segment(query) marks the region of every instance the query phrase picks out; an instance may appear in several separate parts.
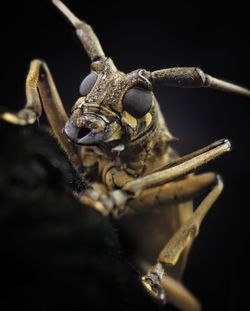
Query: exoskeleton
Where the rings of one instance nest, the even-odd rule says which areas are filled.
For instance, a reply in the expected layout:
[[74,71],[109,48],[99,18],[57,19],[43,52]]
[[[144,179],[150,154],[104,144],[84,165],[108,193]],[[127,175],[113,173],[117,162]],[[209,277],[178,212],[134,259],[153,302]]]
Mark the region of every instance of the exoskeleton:
[[[92,28],[86,23],[80,20],[59,0],[52,0],[55,6],[65,15],[75,28],[78,37],[91,60],[90,74],[84,79],[80,86],[80,95],[73,107],[69,119],[64,109],[47,65],[42,60],[32,60],[26,82],[26,93],[27,101],[25,107],[16,114],[6,112],[1,115],[1,119],[19,125],[33,124],[41,115],[43,107],[55,137],[78,173],[89,182],[87,189],[75,195],[79,200],[97,210],[105,216],[111,216],[119,219],[120,224],[132,237],[135,245],[134,264],[141,273],[141,282],[151,296],[164,303],[168,301],[182,310],[200,310],[200,304],[182,283],[181,279],[192,242],[197,235],[203,219],[220,194],[223,188],[223,182],[217,174],[212,172],[195,175],[195,171],[231,149],[229,140],[221,139],[208,146],[180,158],[171,146],[175,138],[168,129],[153,91],[153,84],[162,83],[169,87],[207,87],[250,97],[250,91],[242,87],[214,78],[195,67],[169,68],[151,72],[144,69],[139,69],[127,74],[118,70],[112,60],[106,56]],[[192,200],[202,194],[206,194],[198,207],[194,210]]]

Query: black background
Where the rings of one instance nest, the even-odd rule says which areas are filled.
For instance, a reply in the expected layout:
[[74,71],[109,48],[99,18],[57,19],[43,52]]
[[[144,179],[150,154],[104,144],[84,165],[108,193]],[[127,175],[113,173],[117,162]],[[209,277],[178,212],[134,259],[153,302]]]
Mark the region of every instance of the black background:
[[[181,140],[175,146],[181,155],[204,146],[220,138],[227,137],[233,142],[233,151],[212,163],[206,170],[215,170],[223,176],[225,183],[225,191],[206,218],[193,248],[185,275],[185,283],[200,298],[205,310],[240,310],[243,303],[248,302],[247,291],[242,283],[244,279],[249,284],[247,274],[248,270],[249,224],[249,175],[250,171],[249,156],[249,128],[250,100],[216,91],[201,89],[197,90],[173,89],[159,86],[155,91],[165,115],[171,132]],[[149,3],[124,1],[115,3],[93,1],[69,0],[65,2],[81,17],[93,26],[107,55],[111,57],[120,70],[128,72],[137,68],[153,70],[174,66],[199,66],[209,74],[250,87],[249,70],[250,66],[250,41],[249,37],[250,23],[246,6],[239,2],[222,6],[203,2],[198,5],[189,3],[173,5],[167,2],[163,4],[153,1]],[[68,111],[78,96],[78,88],[82,79],[89,71],[90,63],[85,53],[73,35],[72,29],[48,1],[27,1],[9,2],[2,7],[1,44],[2,59],[1,106],[13,110],[18,109],[24,102],[24,84],[30,60],[34,58],[43,58],[50,67],[62,98]],[[10,152],[16,151],[14,146]]]

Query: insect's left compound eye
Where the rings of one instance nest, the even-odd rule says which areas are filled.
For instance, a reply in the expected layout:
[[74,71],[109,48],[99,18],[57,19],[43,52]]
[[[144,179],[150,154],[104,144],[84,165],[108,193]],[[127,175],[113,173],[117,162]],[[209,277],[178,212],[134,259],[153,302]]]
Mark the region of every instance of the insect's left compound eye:
[[152,93],[149,91],[143,88],[139,87],[134,87],[130,89],[129,89],[125,95],[123,99],[123,109],[136,118],[142,118],[150,109],[152,105],[152,99],[153,101]]
[[80,90],[79,88],[80,93],[82,96],[86,96],[91,90],[95,84],[97,79],[97,74],[96,74],[92,72],[92,73],[89,74],[89,75],[85,77],[80,86]]

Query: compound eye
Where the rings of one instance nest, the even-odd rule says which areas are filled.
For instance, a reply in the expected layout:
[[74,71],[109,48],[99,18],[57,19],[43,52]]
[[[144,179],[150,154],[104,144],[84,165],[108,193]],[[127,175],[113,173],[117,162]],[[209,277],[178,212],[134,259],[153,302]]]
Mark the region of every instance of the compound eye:
[[97,74],[96,74],[92,72],[92,73],[89,74],[89,75],[85,77],[80,86],[80,90],[79,88],[80,93],[82,96],[86,96],[91,90],[95,84],[97,79]]
[[152,105],[152,103],[153,97],[151,92],[147,90],[140,87],[135,87],[128,90],[123,99],[123,109],[136,118],[142,118],[150,109]]

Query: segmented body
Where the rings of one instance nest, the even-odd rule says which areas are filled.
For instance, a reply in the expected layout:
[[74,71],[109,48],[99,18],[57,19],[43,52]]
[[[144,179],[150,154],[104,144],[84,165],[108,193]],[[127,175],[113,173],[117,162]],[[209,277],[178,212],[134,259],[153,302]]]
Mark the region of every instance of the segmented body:
[[[154,98],[155,114],[149,119],[154,119],[154,131],[151,130],[145,135],[131,143],[122,152],[103,152],[100,148],[91,146],[83,146],[79,150],[86,177],[92,185],[105,194],[109,191],[122,188],[127,181],[133,180],[157,171],[178,157],[176,153],[170,145],[173,138],[168,129],[158,103]],[[126,208],[128,215],[123,217],[119,220],[119,225],[131,241],[134,251],[133,255],[136,263],[141,270],[148,265],[154,264],[161,250],[167,242],[173,235],[187,220],[192,214],[193,206],[192,202],[181,203],[177,204],[167,204],[163,205],[158,199],[156,194],[147,201],[143,203],[144,209],[134,209],[135,203],[131,209],[128,201]],[[180,278],[182,274],[189,248],[187,248],[176,266],[169,269],[169,274],[171,274],[176,278]]]

